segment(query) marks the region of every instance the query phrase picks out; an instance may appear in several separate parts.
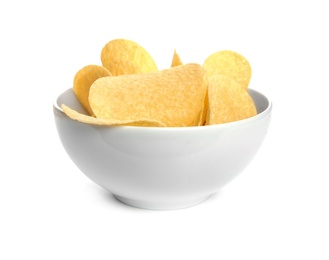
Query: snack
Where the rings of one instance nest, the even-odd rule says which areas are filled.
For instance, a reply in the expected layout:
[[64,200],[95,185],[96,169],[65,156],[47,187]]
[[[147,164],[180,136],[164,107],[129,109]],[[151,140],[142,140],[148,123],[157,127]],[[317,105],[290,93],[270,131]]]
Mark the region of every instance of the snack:
[[135,42],[130,40],[122,39],[114,39],[116,40],[109,41],[103,48],[101,52],[101,58],[102,66],[106,68],[110,71],[113,76],[144,73],[158,71],[157,65],[150,54],[141,46]]
[[251,117],[257,114],[256,108],[252,99],[246,90],[238,83],[232,79],[224,75],[215,74],[209,78],[208,93],[208,103],[209,101],[206,123],[207,125],[227,123]]
[[194,126],[198,124],[200,119],[207,90],[208,84],[205,72],[199,64],[187,64],[156,72],[140,74],[101,78],[94,82],[90,89],[89,96],[90,105],[96,117],[126,121],[135,120],[141,118],[153,120],[160,122],[167,126]]
[[87,65],[81,69],[77,72],[74,78],[73,87],[74,92],[77,98],[86,111],[90,114],[88,115],[93,115],[93,111],[90,107],[88,99],[89,95],[89,91],[90,87],[95,80],[99,78],[107,76],[111,76],[111,73],[105,68],[101,66],[95,65]]
[[171,67],[173,67],[178,66],[183,64],[181,60],[179,55],[177,53],[175,48],[172,60]]
[[212,54],[204,61],[203,67],[207,72],[208,78],[215,74],[221,74],[233,79],[244,88],[247,89],[251,78],[252,72],[251,67],[247,59],[240,54],[229,50],[222,50],[224,51],[219,51]]
[[70,108],[63,104],[62,104],[61,108],[71,119],[76,120],[82,123],[97,125],[110,126],[120,125],[123,126],[143,126],[152,127],[150,126],[157,127],[166,127],[160,122],[158,122],[154,120],[144,119],[141,118],[137,120],[129,120],[125,121],[119,120],[100,118],[98,118],[82,114]]
[[251,117],[257,114],[255,105],[247,90],[250,82],[252,72],[249,62],[241,55],[235,52],[226,50],[213,53],[205,60],[202,66],[195,63],[183,64],[175,49],[172,60],[171,67],[163,70],[158,69],[152,57],[143,47],[132,41],[124,39],[117,39],[108,42],[101,51],[101,65],[89,65],[84,67],[75,74],[73,88],[78,100],[88,113],[82,114],[62,104],[62,109],[70,118],[87,124],[112,126],[117,125],[127,126],[170,127],[198,126],[227,123]]

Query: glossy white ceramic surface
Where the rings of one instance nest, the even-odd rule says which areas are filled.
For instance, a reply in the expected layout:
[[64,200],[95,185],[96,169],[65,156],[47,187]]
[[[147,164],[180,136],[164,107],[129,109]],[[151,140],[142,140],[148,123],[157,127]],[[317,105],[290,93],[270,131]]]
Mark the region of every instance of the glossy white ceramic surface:
[[232,180],[243,171],[258,151],[266,135],[270,123],[272,104],[263,94],[251,89],[249,91],[256,105],[258,114],[251,118],[226,124],[197,127],[175,127],[170,128],[119,126],[109,127],[84,124],[67,117],[59,107],[63,103],[85,114],[85,112],[75,97],[72,89],[68,89],[58,97],[53,107],[58,134],[65,149],[72,160],[83,173],[94,182],[112,193],[118,200],[129,205],[141,208],[162,210],[183,208],[199,204]]

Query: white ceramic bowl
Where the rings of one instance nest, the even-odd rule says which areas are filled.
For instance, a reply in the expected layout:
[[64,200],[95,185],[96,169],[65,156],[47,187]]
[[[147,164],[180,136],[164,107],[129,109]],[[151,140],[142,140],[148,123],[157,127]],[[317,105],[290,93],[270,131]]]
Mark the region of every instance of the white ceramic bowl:
[[164,128],[158,127],[110,126],[99,126],[84,124],[71,119],[65,115],[59,106],[63,103],[83,113],[86,113],[77,100],[72,89],[68,89],[58,97],[53,107],[57,130],[64,148],[72,160],[83,173],[94,182],[110,192],[120,201],[129,205],[141,208],[162,210],[183,208],[195,205],[202,202],[241,173],[253,158],[260,147],[266,135],[270,122],[272,106],[270,101],[262,94],[252,89],[248,90],[257,106],[258,115],[247,119],[225,124],[197,127],[172,127]]

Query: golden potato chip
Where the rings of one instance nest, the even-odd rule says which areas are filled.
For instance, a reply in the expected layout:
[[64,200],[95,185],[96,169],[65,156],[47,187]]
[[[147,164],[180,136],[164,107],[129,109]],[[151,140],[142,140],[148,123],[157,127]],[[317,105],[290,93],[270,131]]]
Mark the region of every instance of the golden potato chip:
[[[141,46],[135,42],[130,40],[122,39],[114,39],[116,40],[109,41],[103,48],[101,52],[101,59],[102,65],[108,69],[112,74],[114,76],[130,74],[135,74],[153,72],[158,71],[157,65],[150,54]],[[125,66],[128,65],[128,67]]]
[[200,115],[202,111],[207,90],[208,82],[204,69],[199,64],[187,64],[182,66],[174,67],[169,69],[151,73],[138,74],[101,78],[95,81],[90,89],[89,100],[92,109],[96,117],[101,118],[107,118],[124,121],[136,120],[145,118],[159,122],[167,126],[188,126],[197,125],[200,120]]
[[208,78],[215,74],[219,74],[224,75],[233,79],[238,83],[244,88],[247,89],[251,78],[252,72],[251,67],[247,59],[241,55],[235,52],[228,50],[219,51],[214,53],[207,58],[204,62],[203,67],[207,72]]
[[97,118],[83,114],[80,113],[74,110],[63,104],[62,103],[61,107],[65,114],[72,119],[80,122],[83,123],[95,125],[112,126],[134,126],[155,127],[164,127],[166,126],[162,123],[154,120],[147,119],[129,120],[124,121],[122,120],[106,119],[102,118]]
[[107,76],[111,76],[111,73],[105,68],[101,66],[95,65],[87,65],[81,69],[77,72],[74,78],[73,87],[74,92],[77,98],[86,111],[90,114],[88,115],[93,115],[93,113],[90,107],[88,99],[89,93],[89,89],[92,84],[96,79]]
[[137,64],[132,60],[115,60],[113,59],[108,65],[107,67],[111,72],[114,75],[123,75],[136,74],[136,70],[137,72],[139,69],[138,64]]
[[236,82],[232,79],[223,75],[214,75],[209,78],[208,95],[208,109],[207,120],[206,124],[208,125],[226,123],[244,119],[251,117],[257,114],[257,110],[253,101],[247,90],[243,88],[240,84]]
[[179,55],[177,53],[175,48],[173,58],[172,60],[171,67],[180,66],[178,65],[183,65],[182,61],[181,60]]

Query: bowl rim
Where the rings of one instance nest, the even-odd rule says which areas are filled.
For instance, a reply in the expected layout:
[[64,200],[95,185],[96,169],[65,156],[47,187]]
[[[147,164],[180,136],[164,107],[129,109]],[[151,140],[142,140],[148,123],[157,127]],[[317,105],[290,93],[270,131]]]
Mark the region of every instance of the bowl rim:
[[252,88],[248,88],[248,93],[255,94],[260,96],[267,101],[267,105],[265,109],[254,116],[248,118],[235,121],[226,123],[209,125],[199,126],[192,126],[172,127],[142,126],[124,126],[116,125],[112,126],[108,125],[97,125],[82,123],[78,121],[72,119],[67,116],[58,103],[60,97],[67,92],[70,91],[74,92],[72,87],[65,90],[58,95],[53,103],[53,107],[54,111],[58,112],[62,115],[71,120],[81,124],[86,125],[97,128],[107,128],[111,129],[115,128],[136,129],[153,129],[151,130],[157,129],[157,131],[163,130],[168,131],[174,130],[201,129],[221,128],[230,127],[235,126],[233,125],[249,124],[269,115],[271,113],[273,104],[271,100],[267,96],[260,92]]

